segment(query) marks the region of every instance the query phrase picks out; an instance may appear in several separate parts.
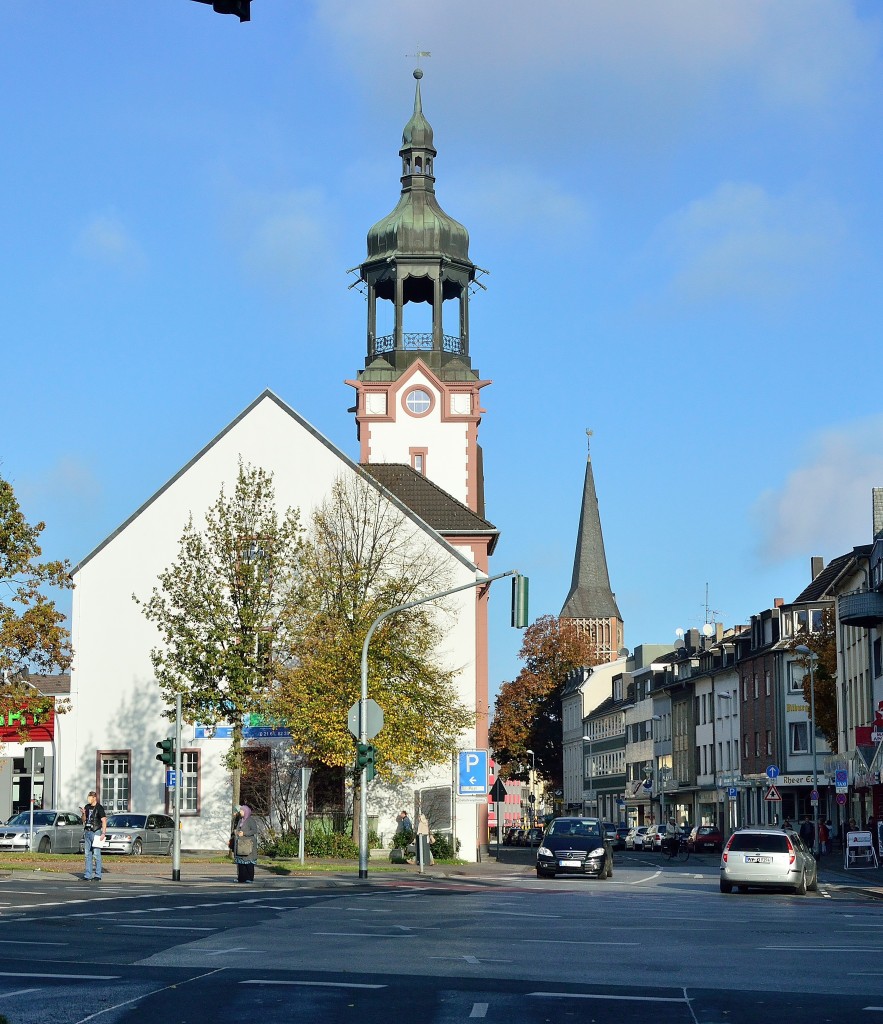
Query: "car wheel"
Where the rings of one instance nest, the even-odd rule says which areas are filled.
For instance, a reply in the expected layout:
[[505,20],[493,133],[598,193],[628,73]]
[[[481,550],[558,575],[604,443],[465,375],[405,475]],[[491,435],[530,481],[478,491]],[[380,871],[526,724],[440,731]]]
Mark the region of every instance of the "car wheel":
[[732,892],[733,888],[732,884],[721,879],[720,884],[720,893],[730,894]]
[[817,892],[818,890],[818,875],[816,874],[813,879],[812,883],[807,885],[810,891]]
[[133,843],[131,850],[131,854],[135,856],[139,856],[143,853],[143,848],[142,843],[140,839],[136,838]]
[[805,871],[802,872],[800,880],[794,890],[794,894],[800,896],[805,896],[807,891],[806,875]]
[[43,837],[40,841],[38,847],[38,852],[43,853],[51,853],[51,840],[47,837]]

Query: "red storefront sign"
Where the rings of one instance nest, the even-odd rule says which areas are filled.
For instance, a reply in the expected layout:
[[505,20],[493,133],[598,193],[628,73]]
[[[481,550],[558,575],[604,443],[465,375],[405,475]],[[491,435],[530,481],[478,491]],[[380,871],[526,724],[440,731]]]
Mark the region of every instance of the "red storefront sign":
[[55,718],[54,709],[50,708],[47,712],[34,716],[31,712],[23,710],[17,710],[6,712],[0,711],[0,743],[13,743],[21,741],[19,730],[23,724],[28,730],[28,742],[51,742],[54,737],[54,722]]

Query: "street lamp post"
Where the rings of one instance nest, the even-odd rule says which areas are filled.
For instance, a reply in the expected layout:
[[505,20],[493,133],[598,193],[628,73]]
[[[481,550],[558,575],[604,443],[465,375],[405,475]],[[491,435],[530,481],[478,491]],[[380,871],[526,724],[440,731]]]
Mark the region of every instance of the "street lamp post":
[[813,802],[813,815],[814,833],[813,852],[818,858],[819,850],[819,804],[816,731],[814,669],[816,654],[807,645],[798,645],[792,650],[809,660],[811,717],[811,748],[813,768],[813,788],[816,798]]
[[[535,753],[528,748],[525,752],[531,757],[531,765],[529,777],[529,808],[528,812],[529,818],[529,823],[532,828],[535,824],[535,790],[534,786],[535,774]],[[533,845],[531,840],[531,846]]]
[[[588,761],[589,799],[588,803],[590,803],[594,794],[593,755],[593,739],[585,734],[582,738],[584,743],[588,745]],[[584,799],[584,806],[587,802]],[[595,802],[597,808],[597,799]]]
[[[734,799],[730,797],[729,790],[733,788],[735,779],[733,761],[733,746],[734,742],[733,731],[734,702],[732,692],[718,693],[718,698],[730,701],[728,716],[729,720],[729,739],[728,762],[728,770],[729,782],[727,800],[727,806],[728,810],[727,819],[728,827],[730,827],[730,819],[732,816],[732,828],[735,829],[737,825],[736,808],[737,806]],[[731,807],[732,802],[732,814],[730,813]]]

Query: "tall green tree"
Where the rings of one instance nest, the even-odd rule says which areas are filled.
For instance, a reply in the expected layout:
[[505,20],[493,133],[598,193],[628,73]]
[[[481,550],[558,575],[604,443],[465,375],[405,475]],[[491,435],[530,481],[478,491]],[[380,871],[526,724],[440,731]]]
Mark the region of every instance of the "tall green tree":
[[525,666],[516,678],[502,685],[489,731],[489,739],[504,778],[525,775],[532,761],[526,750],[533,750],[537,773],[545,778],[554,789],[563,785],[561,729],[561,700],[567,676],[575,669],[595,665],[599,658],[590,637],[569,619],[547,615],[539,618],[525,630],[520,655]]
[[[273,693],[274,716],[287,722],[294,745],[325,765],[354,767],[354,740],[347,727],[347,711],[360,697],[362,644],[372,623],[384,611],[445,589],[450,584],[433,543],[418,539],[405,517],[369,483],[358,477],[338,478],[327,501],[315,511],[301,557],[302,589],[298,603],[289,608],[287,657],[277,665],[279,682]],[[369,695],[383,708],[385,725],[373,741],[377,751],[377,774],[392,783],[403,780],[421,768],[448,760],[462,731],[474,724],[474,714],[456,696],[455,673],[441,665],[440,654],[448,624],[445,608],[425,605],[392,615],[373,633],[368,652]]]
[[[807,646],[816,657],[803,656],[799,659],[805,670],[803,682],[804,697],[808,705],[812,704],[812,686],[814,686],[814,695],[816,726],[825,738],[832,750],[836,750],[838,741],[837,700],[837,644],[834,608],[826,607],[822,613],[821,628],[813,632],[803,626],[791,639],[787,647],[792,650],[799,646]],[[813,662],[811,674],[809,661]]]
[[277,511],[272,474],[261,468],[241,464],[232,494],[223,489],[200,525],[191,516],[182,532],[177,559],[161,575],[149,599],[143,601],[133,595],[147,619],[156,625],[161,640],[150,656],[163,697],[172,708],[179,693],[181,697],[184,719],[209,725],[230,722],[233,727],[233,742],[225,760],[233,778],[233,807],[239,804],[242,763],[242,725],[248,715],[265,713],[273,682],[275,657],[292,647],[290,607],[298,605],[302,588],[300,566],[302,531],[297,510]]
[[[36,686],[28,683],[30,673],[47,674],[55,670],[64,671],[70,666],[72,655],[69,632],[65,626],[65,616],[45,592],[46,588],[72,588],[67,560],[40,561],[43,553],[39,541],[46,523],[30,524],[22,512],[11,484],[0,476],[0,711],[6,714],[23,710],[40,719],[54,706],[57,713],[67,711],[67,702],[41,696]],[[28,724],[19,720],[18,731],[22,741],[28,738]]]

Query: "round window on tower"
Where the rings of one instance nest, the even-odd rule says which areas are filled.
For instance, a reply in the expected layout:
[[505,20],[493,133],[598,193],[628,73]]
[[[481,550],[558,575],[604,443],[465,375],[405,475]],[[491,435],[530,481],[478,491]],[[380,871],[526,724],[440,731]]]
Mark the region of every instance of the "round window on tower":
[[429,412],[432,407],[433,403],[431,395],[425,390],[421,388],[415,388],[408,392],[405,397],[405,405],[409,413],[415,416],[422,416]]

